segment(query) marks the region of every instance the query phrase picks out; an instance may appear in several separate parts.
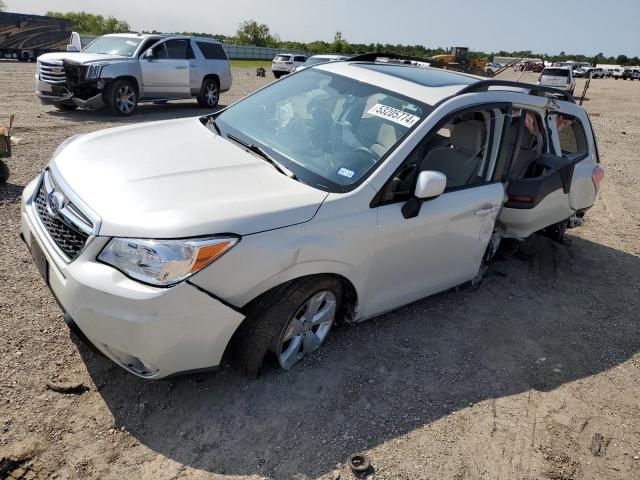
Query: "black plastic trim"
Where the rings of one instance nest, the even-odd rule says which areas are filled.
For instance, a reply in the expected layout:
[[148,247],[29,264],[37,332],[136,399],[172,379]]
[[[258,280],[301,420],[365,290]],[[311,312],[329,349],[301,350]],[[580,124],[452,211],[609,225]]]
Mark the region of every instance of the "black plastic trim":
[[526,83],[504,80],[488,79],[490,80],[481,80],[475,83],[465,87],[456,93],[455,97],[461,95],[468,93],[474,93],[483,91],[487,91],[491,87],[498,86],[502,86],[515,88],[528,89],[530,95],[543,96],[539,93],[544,93],[562,97],[561,99],[576,104],[574,97],[568,92],[559,89]]

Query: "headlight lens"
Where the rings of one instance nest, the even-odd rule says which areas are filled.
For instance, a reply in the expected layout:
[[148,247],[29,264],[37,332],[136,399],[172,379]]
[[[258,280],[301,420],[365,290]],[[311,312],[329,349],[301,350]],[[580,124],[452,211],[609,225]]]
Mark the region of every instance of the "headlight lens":
[[179,283],[197,272],[218,258],[231,248],[240,240],[236,237],[212,237],[214,238],[174,240],[153,240],[143,239],[113,238],[104,248],[98,256],[99,260],[114,267],[133,279],[156,286],[168,287]]
[[87,70],[86,75],[86,79],[89,80],[93,79],[97,79],[100,77],[103,67],[107,65],[103,63],[98,63],[94,64],[90,64]]

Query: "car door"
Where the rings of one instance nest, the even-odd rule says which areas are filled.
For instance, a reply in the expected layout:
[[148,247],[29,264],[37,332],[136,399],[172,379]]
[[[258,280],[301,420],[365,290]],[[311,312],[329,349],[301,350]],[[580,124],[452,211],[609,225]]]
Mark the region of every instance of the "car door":
[[[444,118],[418,145],[380,191],[372,203],[377,212],[377,231],[374,239],[375,247],[367,291],[366,316],[372,316],[471,280],[478,272],[485,252],[494,229],[495,222],[505,197],[504,185],[499,181],[491,180],[505,113],[501,108],[485,107],[473,107]],[[411,197],[419,171],[438,170],[447,176],[447,187],[442,195],[423,202],[417,216],[406,219],[402,208]]]
[[[519,130],[518,139],[509,145],[518,144],[517,148],[513,148],[509,171],[505,176],[507,184],[506,188],[508,199],[500,215],[500,221],[504,224],[507,235],[525,238],[535,232],[554,224],[566,221],[579,211],[590,207],[595,200],[596,188],[592,176],[598,163],[595,145],[588,118],[583,110],[573,103],[558,100],[551,103],[554,109],[548,109],[543,117],[536,112],[523,109],[521,117],[515,116],[510,128]],[[528,125],[518,120],[525,116],[535,116],[537,129],[543,136],[544,145],[537,154],[529,152],[524,147],[525,140],[531,136]]]
[[188,51],[188,39],[168,39],[155,44],[151,49],[152,55],[144,54],[140,60],[142,76],[145,94],[147,98],[191,98]]

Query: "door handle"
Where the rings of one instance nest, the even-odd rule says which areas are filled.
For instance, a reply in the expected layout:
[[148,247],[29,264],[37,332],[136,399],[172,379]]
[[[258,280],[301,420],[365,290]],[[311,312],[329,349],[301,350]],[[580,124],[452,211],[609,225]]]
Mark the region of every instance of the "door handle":
[[175,69],[180,69],[178,70],[187,69],[187,66],[176,66]]
[[475,212],[475,215],[480,217],[489,215],[496,212],[497,211],[499,207],[487,207],[489,208],[484,208],[480,209]]
[[196,65],[195,64],[191,64],[190,67],[192,68],[196,68]]

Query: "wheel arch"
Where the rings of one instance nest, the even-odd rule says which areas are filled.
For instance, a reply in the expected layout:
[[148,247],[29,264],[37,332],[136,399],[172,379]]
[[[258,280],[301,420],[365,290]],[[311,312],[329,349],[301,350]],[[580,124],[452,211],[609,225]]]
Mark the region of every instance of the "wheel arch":
[[234,359],[238,354],[238,347],[242,338],[246,333],[246,327],[254,317],[255,312],[268,308],[275,300],[278,296],[284,294],[294,283],[306,281],[315,277],[332,277],[340,281],[343,289],[341,302],[338,310],[336,314],[336,321],[343,319],[348,323],[352,321],[355,316],[358,300],[356,288],[352,282],[344,276],[336,273],[316,273],[292,278],[268,289],[238,309],[245,317],[243,321],[238,325],[228,341],[224,352],[222,356],[225,362],[234,363]]
[[220,87],[220,77],[218,74],[214,73],[209,73],[204,75],[201,84],[201,88],[204,82],[204,81],[211,78],[216,80],[218,83],[219,89]]
[[348,323],[353,321],[356,317],[359,296],[355,286],[352,281],[345,276],[341,274],[333,272],[318,272],[318,273],[296,276],[289,279],[269,288],[258,295],[238,309],[247,316],[259,305],[266,301],[273,296],[281,292],[292,284],[297,282],[306,280],[313,277],[328,276],[333,277],[340,281],[343,288],[343,297],[337,315],[337,319],[343,319]]
[[129,75],[123,75],[117,77],[113,79],[113,82],[120,80],[126,80],[131,82],[134,86],[138,95],[138,99],[140,99],[141,92],[141,88],[137,78],[135,76]]

